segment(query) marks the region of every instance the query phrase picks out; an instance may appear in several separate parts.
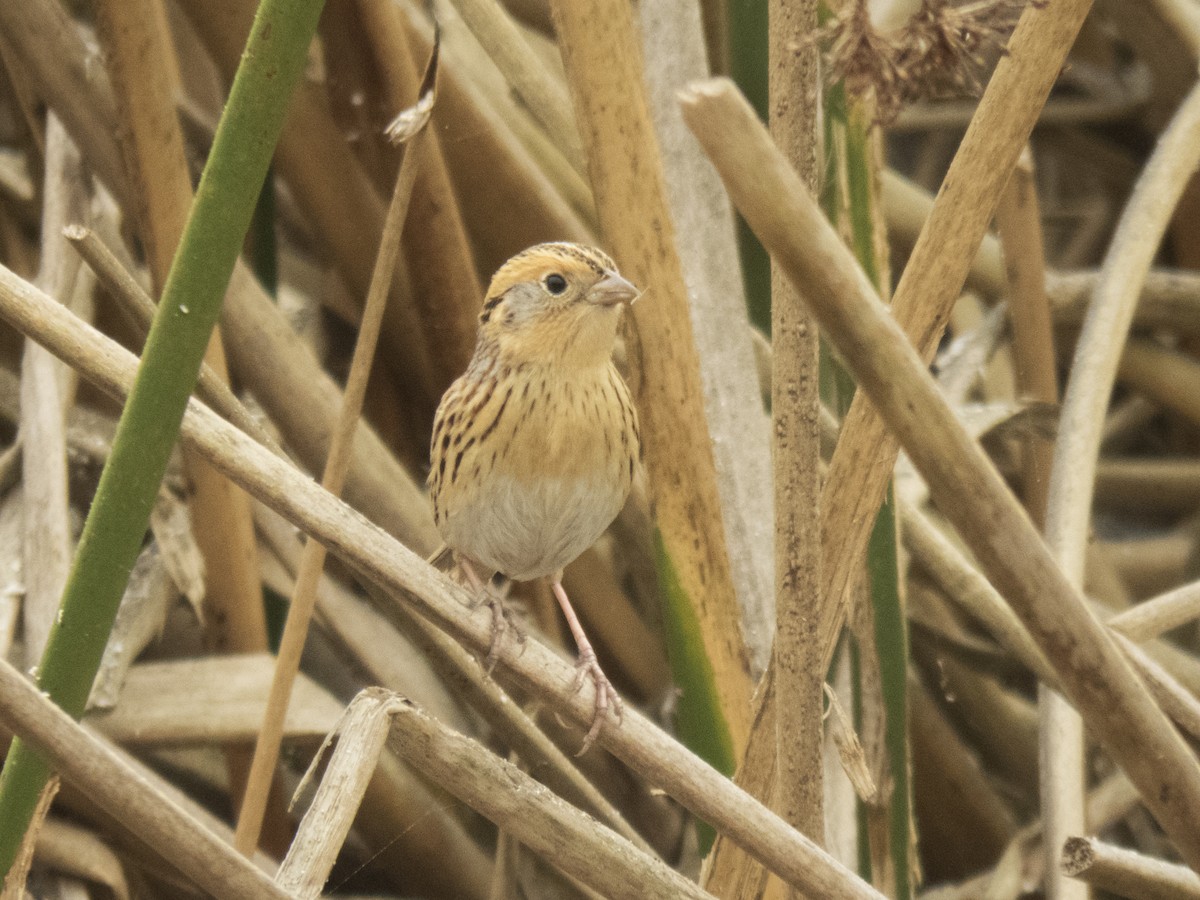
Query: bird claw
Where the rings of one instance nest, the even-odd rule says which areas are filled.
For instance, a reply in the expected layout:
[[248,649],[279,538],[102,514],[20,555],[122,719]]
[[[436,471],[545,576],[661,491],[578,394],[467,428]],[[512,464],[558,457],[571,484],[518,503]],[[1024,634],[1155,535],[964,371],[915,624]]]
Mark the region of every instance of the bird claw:
[[576,756],[582,756],[591,747],[606,725],[610,708],[618,723],[623,721],[623,701],[599,665],[594,652],[590,647],[581,653],[577,662],[573,690],[577,692],[581,690],[586,678],[591,678],[595,691],[593,721]]
[[516,620],[512,618],[502,596],[487,585],[471,605],[471,609],[475,610],[485,603],[490,607],[492,614],[492,623],[491,636],[488,651],[482,663],[485,676],[490,677],[499,659],[505,635],[511,630],[520,644],[524,645],[526,638],[524,631]]

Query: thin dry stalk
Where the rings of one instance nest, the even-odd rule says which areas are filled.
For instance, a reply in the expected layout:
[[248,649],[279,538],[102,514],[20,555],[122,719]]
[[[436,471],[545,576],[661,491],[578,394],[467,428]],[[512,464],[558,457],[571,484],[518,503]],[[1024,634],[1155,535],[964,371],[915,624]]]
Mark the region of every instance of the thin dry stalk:
[[1137,605],[1115,616],[1108,622],[1109,626],[1134,641],[1143,642],[1200,618],[1200,581],[1193,581]]
[[[773,462],[775,495],[776,690],[788,700],[777,708],[775,723],[777,812],[819,844],[824,842],[822,713],[826,669],[816,624],[827,616],[820,609],[831,600],[821,593],[819,389],[819,345],[817,325],[782,268],[773,262],[771,284]],[[817,48],[810,38],[817,25],[817,3],[774,0],[769,5],[769,39],[770,125],[773,138],[809,189],[816,191],[820,178],[817,129],[821,95]],[[796,46],[807,48],[797,55]]]
[[[379,252],[358,331],[354,352],[322,479],[323,488],[338,497],[344,488],[352,449],[378,341],[414,183],[416,152],[433,109],[437,51],[435,46],[426,78],[426,90],[419,96],[417,106],[401,115],[417,115],[417,129],[404,137],[412,139],[404,153],[383,228]],[[244,854],[252,853],[257,845],[281,743],[284,719],[317,599],[317,589],[325,563],[326,549],[317,541],[308,541],[302,554],[279,649],[266,713],[255,749],[235,833],[235,847]]]
[[[452,32],[446,35],[446,70],[441,92],[441,123],[446,130],[470,136],[470,140],[448,140],[442,145],[458,196],[471,197],[471,213],[465,221],[481,272],[492,272],[517,251],[548,239],[595,243],[589,223],[595,218],[589,190],[583,178],[571,169],[560,154],[558,166],[547,166],[518,135],[525,119],[511,112],[517,105],[497,102],[495,87],[480,71],[478,52],[458,52]],[[425,53],[432,39],[432,27],[411,4],[404,6],[406,27],[418,53]],[[488,161],[486,166],[479,165],[480,158]],[[576,187],[568,190],[567,180]]]
[[[965,135],[897,287],[890,309],[924,359],[931,357],[1003,189],[1090,6],[1092,0],[1069,0],[1053,4],[1027,5]],[[846,609],[846,580],[855,572],[896,458],[896,440],[863,394],[858,395],[846,418],[842,436],[832,460],[822,507],[823,578],[830,616],[820,623],[825,659],[829,658]]]
[[[1096,471],[1106,412],[1140,290],[1173,211],[1200,158],[1200,88],[1195,86],[1162,136],[1125,209],[1102,268],[1102,274],[1077,346],[1064,399],[1055,446],[1045,529],[1047,543],[1070,582],[1077,588],[1082,587]],[[1062,699],[1044,690],[1042,717],[1043,775],[1041,792],[1048,858],[1054,859],[1068,835],[1081,833],[1087,825],[1082,818],[1084,739],[1081,720]],[[1057,866],[1046,867],[1051,897],[1086,897],[1086,888],[1076,882],[1066,882]]]
[[[1144,281],[1140,299],[1135,312],[1135,323],[1142,328],[1167,328],[1194,334],[1200,327],[1200,276],[1193,272],[1157,269],[1150,271]],[[1047,287],[1053,308],[1056,324],[1078,327],[1083,321],[1100,279],[1100,272],[1093,270],[1060,273],[1048,278]]]
[[[69,508],[65,414],[73,402],[74,376],[38,344],[26,343],[21,360],[20,403],[20,427],[25,450],[22,457],[23,508],[22,575],[25,584],[23,610],[27,659],[31,665],[40,659],[57,612],[70,567],[73,547]],[[61,231],[68,220],[82,213],[86,200],[80,157],[58,118],[50,115],[47,124],[46,180],[43,199],[41,258],[37,284],[64,303],[69,303],[80,266],[66,254]]]
[[[1045,264],[1040,209],[1035,185],[1032,153],[1027,146],[1018,161],[1008,185],[1002,194],[996,213],[996,222],[1004,248],[1017,382],[1021,399],[1051,403],[1059,402],[1051,311],[1045,288]],[[1035,523],[1044,523],[1053,451],[1052,441],[1032,433],[1025,443],[1023,498]]]
[[404,759],[567,875],[611,898],[709,898],[713,896],[656,858],[647,854],[557,797],[520,770],[464,736],[451,731],[407,701],[394,697],[387,711],[393,719],[393,744]]
[[[493,638],[490,610],[473,610],[471,594],[438,573],[413,552],[194,400],[183,420],[183,440],[204,453],[243,488],[316,537],[364,577],[408,598],[418,610],[476,651],[485,653]],[[597,742],[718,830],[726,833],[787,881],[814,895],[832,898],[880,898],[880,894],[635,711],[627,708],[622,725],[603,731]],[[0,266],[0,315],[53,351],[108,394],[121,398],[128,390],[137,367],[134,356],[60,308],[31,285]],[[575,667],[532,639],[518,655],[503,654],[497,671],[520,688],[546,700],[578,727],[589,725],[595,715],[591,689],[574,690]]]
[[953,522],[991,580],[1016,611],[1059,674],[1062,685],[1106,749],[1140,789],[1148,807],[1188,861],[1200,862],[1200,764],[1148,693],[1127,660],[1054,561],[1025,514],[977,443],[969,437],[929,376],[922,361],[829,224],[731,83],[717,80],[697,86],[684,97],[686,118],[719,170],[735,202],[768,249],[785,265],[832,341],[839,347],[874,408],[881,412],[928,483],[933,500]]
[[[388,738],[392,709],[398,702],[391,693],[378,688],[370,688],[361,692],[348,707],[333,733],[328,736],[322,750],[337,736],[337,747],[322,777],[320,786],[303,820],[276,877],[276,883],[290,895],[309,900],[319,896],[348,834]],[[296,793],[301,792],[322,756],[319,751]]]
[[8,663],[0,659],[0,721],[46,756],[63,779],[85,792],[97,804],[119,818],[128,829],[202,889],[215,897],[242,900],[288,897],[259,868],[236,853],[224,840],[160,791],[110,747],[74,721],[40,692]]
[[749,727],[751,682],[726,547],[715,469],[706,422],[699,362],[687,307],[687,289],[675,244],[669,201],[643,85],[640,51],[631,8],[622,0],[553,0],[552,7],[579,127],[583,135],[595,200],[604,235],[623,271],[649,294],[633,307],[630,354],[634,388],[644,436],[643,450],[663,549],[694,611],[735,755],[745,746]]
[[1070,837],[1062,846],[1061,865],[1064,874],[1085,884],[1125,897],[1136,897],[1142,900],[1200,900],[1200,876],[1187,867],[1169,863],[1087,837]]

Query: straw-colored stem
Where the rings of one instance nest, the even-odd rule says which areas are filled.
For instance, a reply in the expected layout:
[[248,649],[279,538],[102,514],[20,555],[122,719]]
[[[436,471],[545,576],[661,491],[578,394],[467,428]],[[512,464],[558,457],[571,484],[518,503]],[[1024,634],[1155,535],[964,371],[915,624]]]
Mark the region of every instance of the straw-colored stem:
[[1200,875],[1189,868],[1150,857],[1102,842],[1094,838],[1071,837],[1064,843],[1061,853],[1061,867],[1064,874],[1080,882],[1124,897],[1136,897],[1142,900],[1200,900]]
[[551,139],[579,173],[586,173],[586,164],[578,132],[570,113],[570,99],[566,89],[542,63],[541,59],[528,44],[513,21],[498,0],[451,0],[476,38],[516,93],[546,130]]
[[[819,432],[819,343],[817,326],[779,265],[772,265],[771,288],[773,461],[775,498],[776,689],[787,700],[776,709],[775,730],[778,813],[817,842],[824,843],[823,764],[824,729],[818,726],[823,718],[825,671],[815,625],[819,619],[821,559],[819,505],[821,487]],[[819,76],[816,45],[806,41],[817,25],[817,3],[774,0],[769,4],[769,80],[772,135],[810,189],[816,191],[820,180],[818,133]],[[799,57],[794,47],[807,47]]]
[[685,117],[717,167],[733,199],[765,245],[786,268],[833,343],[838,346],[871,404],[885,419],[928,484],[934,502],[949,517],[981,563],[984,572],[1013,607],[1058,673],[1064,689],[1107,750],[1141,791],[1146,803],[1186,859],[1200,864],[1200,764],[1157,706],[1116,644],[1090,612],[1082,596],[1059,569],[1019,504],[976,442],[968,435],[928,374],[925,365],[755,117],[754,112],[730,83],[718,80],[697,85],[684,98]]

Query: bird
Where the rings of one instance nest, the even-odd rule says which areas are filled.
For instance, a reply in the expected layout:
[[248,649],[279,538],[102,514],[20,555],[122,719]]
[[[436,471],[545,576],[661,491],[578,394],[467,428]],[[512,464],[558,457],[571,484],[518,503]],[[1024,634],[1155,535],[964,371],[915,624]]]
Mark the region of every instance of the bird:
[[436,526],[473,591],[493,606],[493,637],[485,668],[495,664],[504,627],[503,596],[488,589],[495,574],[520,582],[548,578],[578,648],[575,691],[590,677],[595,689],[593,720],[580,753],[593,744],[611,714],[620,723],[623,703],[602,669],[562,584],[562,570],[595,542],[620,512],[630,492],[640,451],[639,419],[629,390],[612,359],[621,313],[641,292],[620,274],[613,259],[598,249],[567,242],[538,243],[507,260],[492,277],[480,314],[476,348],[465,372],[446,390],[434,417],[428,481]]

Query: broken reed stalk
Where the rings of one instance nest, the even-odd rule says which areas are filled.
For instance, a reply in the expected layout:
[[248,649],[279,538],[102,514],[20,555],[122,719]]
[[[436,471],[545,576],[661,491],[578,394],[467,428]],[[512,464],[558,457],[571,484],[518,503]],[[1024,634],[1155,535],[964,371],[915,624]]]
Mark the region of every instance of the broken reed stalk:
[[[1173,212],[1200,159],[1200,84],[1194,87],[1162,135],[1123,212],[1101,270],[1101,276],[1076,347],[1065,392],[1054,451],[1045,522],[1046,543],[1074,588],[1082,589],[1098,459],[1107,409],[1140,290]],[[1082,818],[1085,744],[1083,725],[1075,711],[1059,696],[1045,689],[1040,691],[1043,768],[1041,797],[1048,859],[1054,860],[1067,837],[1087,827]],[[1086,897],[1086,889],[1076,883],[1066,883],[1058,866],[1046,867],[1050,890],[1053,896]]]
[[[162,302],[148,338],[138,376],[118,426],[110,458],[102,474],[39,671],[38,685],[73,716],[81,715],[130,572],[141,545],[148,518],[233,269],[293,87],[300,74],[321,5],[320,0],[267,0],[259,9],[249,42],[252,48],[236,78],[201,181],[200,190],[163,291]],[[17,740],[10,749],[0,781],[0,871],[7,872],[49,772],[45,761]]]
[[1102,842],[1094,838],[1069,837],[1064,844],[1061,853],[1061,869],[1064,874],[1081,882],[1123,897],[1136,897],[1142,900],[1200,900],[1200,875],[1185,866],[1170,863]]
[[212,896],[230,900],[257,898],[284,900],[289,897],[254,863],[238,855],[228,843],[162,793],[107,744],[74,721],[6,661],[0,659],[0,722],[47,757],[65,780],[90,796],[99,806],[119,818],[126,827],[156,853]]
[[[349,373],[322,478],[322,488],[339,497],[345,485],[354,440],[377,347],[384,313],[400,250],[402,233],[416,176],[416,150],[432,109],[432,83],[429,96],[418,97],[418,106],[428,101],[420,125],[404,152],[383,227],[378,254],[359,327]],[[326,558],[326,548],[317,541],[308,540],[302,554],[279,648],[264,720],[257,740],[235,833],[235,847],[248,856],[257,846],[272,781],[279,755],[288,704],[316,604],[318,586]]]
[[[437,572],[413,552],[195,400],[184,417],[182,440],[202,453],[238,485],[319,540],[366,579],[386,587],[391,595],[406,596],[415,610],[479,653],[485,653],[492,643],[491,611],[473,610],[472,594]],[[597,742],[720,832],[724,832],[782,878],[814,897],[879,899],[882,895],[644,717],[628,708],[621,726],[603,730]],[[119,398],[127,392],[137,370],[134,356],[63,309],[28,283],[0,265],[0,316],[50,349],[106,393]],[[521,654],[502,654],[496,673],[521,689],[544,699],[577,726],[589,726],[595,714],[591,688],[575,691],[575,667],[534,640],[527,641]]]
[[685,117],[719,171],[735,203],[775,259],[785,266],[832,342],[839,348],[873,407],[878,410],[927,482],[935,503],[952,522],[981,563],[982,569],[1018,614],[1059,675],[1065,691],[1107,751],[1141,791],[1144,801],[1187,861],[1200,865],[1200,764],[1149,694],[1126,658],[1057,565],[1024,512],[978,444],[970,438],[928,374],[921,359],[832,228],[735,87],[725,79],[696,84],[683,98]]
[[605,828],[597,828],[595,820],[566,802],[514,765],[498,757],[473,740],[446,727],[408,701],[394,697],[387,712],[392,718],[392,745],[404,760],[560,870],[607,897],[635,900],[642,898],[712,898],[709,893],[656,857],[641,850],[622,837]]

